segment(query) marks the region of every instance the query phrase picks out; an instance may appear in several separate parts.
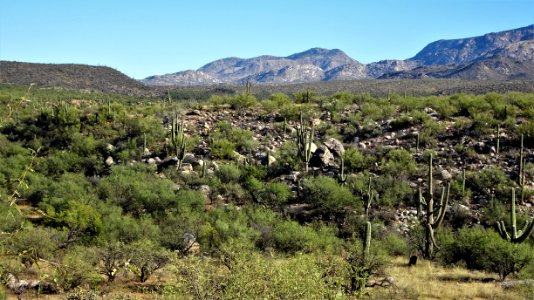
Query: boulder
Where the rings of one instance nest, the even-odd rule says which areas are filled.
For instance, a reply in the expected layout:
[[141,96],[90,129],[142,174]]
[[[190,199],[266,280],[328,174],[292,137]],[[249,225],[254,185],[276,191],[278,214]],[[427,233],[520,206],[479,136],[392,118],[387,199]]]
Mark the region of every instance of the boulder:
[[189,173],[193,171],[193,166],[191,164],[187,163],[182,163],[180,170],[180,172],[185,173]]
[[209,204],[212,202],[211,199],[211,190],[210,186],[206,185],[201,185],[199,188],[199,192],[201,192],[204,197],[205,204]]
[[334,138],[329,138],[324,144],[333,154],[339,157],[343,156],[345,152],[345,149],[342,142]]
[[114,161],[113,157],[109,156],[108,156],[105,161],[105,163],[108,167],[114,164]]
[[313,156],[310,161],[310,166],[315,167],[323,167],[330,166],[334,160],[334,156],[326,146],[322,145],[314,152]]
[[194,154],[190,153],[186,153],[184,159],[183,158],[183,163],[191,164],[194,168],[195,167],[200,165],[198,160],[195,156]]
[[452,179],[453,177],[450,172],[446,170],[442,170],[441,173],[441,177],[442,175],[443,180],[447,181]]

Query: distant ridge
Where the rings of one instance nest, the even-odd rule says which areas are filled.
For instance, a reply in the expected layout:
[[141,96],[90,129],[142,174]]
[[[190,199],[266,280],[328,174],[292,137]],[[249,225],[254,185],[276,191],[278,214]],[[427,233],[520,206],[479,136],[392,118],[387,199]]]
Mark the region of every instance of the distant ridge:
[[435,41],[426,46],[412,58],[405,60],[385,60],[365,65],[350,57],[339,49],[314,48],[284,57],[266,55],[245,59],[233,57],[220,59],[207,64],[197,70],[191,70],[162,75],[150,76],[140,81],[147,85],[166,86],[185,86],[238,85],[248,81],[258,84],[284,84],[339,80],[369,79],[378,78],[449,78],[491,80],[534,79],[534,24],[525,27],[469,38]]
[[7,83],[21,85],[26,85],[35,84],[39,86],[54,87],[60,87],[68,89],[84,90],[128,94],[138,94],[147,91],[147,87],[141,83],[112,68],[103,66],[94,66],[78,64],[53,64],[31,63],[7,61],[0,61],[0,83]]

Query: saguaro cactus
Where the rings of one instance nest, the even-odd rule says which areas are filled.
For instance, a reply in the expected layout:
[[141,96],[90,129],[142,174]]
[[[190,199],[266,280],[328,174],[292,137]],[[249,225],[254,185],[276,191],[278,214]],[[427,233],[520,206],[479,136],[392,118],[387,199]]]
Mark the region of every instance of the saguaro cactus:
[[368,262],[369,258],[370,250],[371,239],[372,231],[372,227],[371,222],[367,221],[366,224],[366,232],[363,253],[363,258],[364,262]]
[[421,189],[419,191],[419,215],[421,215],[422,207],[426,205],[426,216],[424,216],[422,224],[425,229],[425,244],[423,256],[426,258],[430,258],[433,256],[434,248],[439,249],[434,236],[434,230],[438,228],[442,224],[445,214],[446,207],[448,204],[450,188],[450,183],[447,184],[447,188],[443,187],[441,195],[440,203],[434,207],[433,175],[432,155],[431,154],[429,160],[428,183],[427,199],[424,198]]
[[513,243],[521,243],[531,234],[534,229],[534,219],[526,222],[522,230],[517,230],[516,215],[516,203],[515,190],[513,187],[512,190],[511,209],[510,216],[510,222],[512,227],[511,230],[511,237],[506,229],[504,221],[497,222],[497,228],[499,233],[502,238],[512,242]]
[[178,168],[181,168],[183,160],[184,160],[186,151],[186,144],[184,132],[184,127],[183,123],[178,123],[178,115],[176,115],[172,123],[171,128],[171,144],[173,148],[175,154],[178,160]]
[[312,146],[314,134],[314,127],[313,122],[311,126],[312,127],[304,126],[303,115],[301,111],[300,118],[300,124],[297,130],[297,142],[298,154],[300,158],[305,164],[305,172],[308,173],[309,165],[312,155]]

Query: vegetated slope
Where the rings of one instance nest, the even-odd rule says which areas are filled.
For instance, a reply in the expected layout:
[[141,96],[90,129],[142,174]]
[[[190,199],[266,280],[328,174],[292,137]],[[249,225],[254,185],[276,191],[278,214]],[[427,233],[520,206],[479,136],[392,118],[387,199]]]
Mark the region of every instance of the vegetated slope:
[[69,89],[84,89],[92,91],[133,94],[142,94],[147,92],[149,89],[139,82],[110,67],[75,64],[52,64],[30,63],[6,61],[0,61],[0,83],[7,83],[21,85],[26,85],[35,84],[39,86],[52,87],[59,87]]
[[[245,105],[229,108],[249,95],[239,94],[205,104],[150,101],[145,106],[121,97],[111,102],[83,98],[83,94],[67,97],[65,91],[45,90],[49,97],[26,97],[26,88],[17,91],[0,89],[0,102],[13,110],[0,110],[0,175],[0,188],[8,201],[0,201],[0,264],[0,277],[15,276],[25,282],[36,278],[64,294],[98,291],[107,296],[117,290],[144,298],[192,298],[198,296],[198,286],[213,295],[222,294],[224,299],[253,299],[274,295],[289,299],[353,298],[365,292],[371,298],[409,299],[426,298],[468,298],[513,297],[517,290],[504,290],[496,281],[495,263],[515,261],[533,250],[530,242],[518,246],[501,239],[491,228],[506,215],[512,186],[525,192],[525,203],[534,204],[533,141],[534,134],[532,109],[534,94],[495,94],[413,98],[395,96],[380,98],[342,93],[328,98],[310,94],[309,103],[301,103],[296,97],[277,95],[270,100],[241,102]],[[458,268],[442,268],[423,260],[409,269],[406,258],[418,251],[423,242],[424,221],[417,219],[418,190],[435,191],[436,203],[447,183],[451,183],[448,211],[438,234],[442,264],[462,264],[488,273],[458,273]],[[316,148],[309,159],[309,172],[303,172],[305,162],[299,153],[297,131],[311,129],[309,149]],[[370,220],[372,265],[368,266],[359,246],[364,239],[361,225]],[[519,275],[511,274],[511,278],[533,278],[534,257],[526,257],[530,264]],[[363,269],[361,293],[351,286],[359,268]],[[525,187],[519,189],[519,160],[524,160]],[[433,181],[428,178],[429,154],[433,152]],[[365,216],[364,199],[373,199]],[[18,214],[12,204],[25,204]],[[383,255],[403,256],[397,261]],[[390,289],[382,285],[389,276]],[[527,205],[517,205],[519,209],[531,210]],[[347,177],[342,180],[341,164]],[[58,98],[64,99],[60,105],[53,101]],[[29,184],[22,190],[20,182]]]
[[[181,86],[227,84],[242,84],[247,81],[259,84],[281,84],[378,78],[451,78],[492,80],[533,79],[534,24],[526,27],[469,38],[436,41],[427,46],[411,59],[403,60],[384,60],[365,65],[350,57],[341,50],[316,48],[284,57],[280,57],[265,55],[247,59],[233,57],[217,60],[206,65],[195,71],[187,71],[145,78],[142,82],[148,85],[172,85]],[[196,76],[190,76],[194,72]]]
[[[308,91],[324,96],[331,96],[341,91],[350,92],[354,94],[368,94],[375,97],[385,97],[389,94],[394,94],[412,96],[449,95],[457,93],[476,94],[484,94],[490,92],[504,93],[509,92],[534,92],[534,81],[530,80],[466,80],[457,78],[445,79],[438,79],[429,77],[415,80],[411,79],[383,79],[343,80],[327,81],[280,85],[252,85],[251,92],[259,99],[265,99],[276,93],[295,94]],[[245,91],[245,85],[235,86],[199,86],[177,87],[170,90],[173,100],[208,100],[213,94],[231,96]],[[168,87],[156,87],[157,93],[162,95],[168,93]]]

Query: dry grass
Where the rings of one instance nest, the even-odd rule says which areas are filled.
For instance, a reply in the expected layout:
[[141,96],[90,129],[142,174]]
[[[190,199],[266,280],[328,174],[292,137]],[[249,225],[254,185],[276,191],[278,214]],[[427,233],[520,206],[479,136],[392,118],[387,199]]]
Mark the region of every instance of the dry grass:
[[517,290],[506,290],[501,287],[495,275],[476,271],[471,271],[458,267],[447,268],[431,262],[420,260],[416,266],[411,268],[407,266],[407,260],[404,258],[396,258],[386,270],[387,274],[395,278],[396,287],[379,289],[375,288],[369,290],[369,296],[373,299],[512,299],[525,299],[525,294]]

